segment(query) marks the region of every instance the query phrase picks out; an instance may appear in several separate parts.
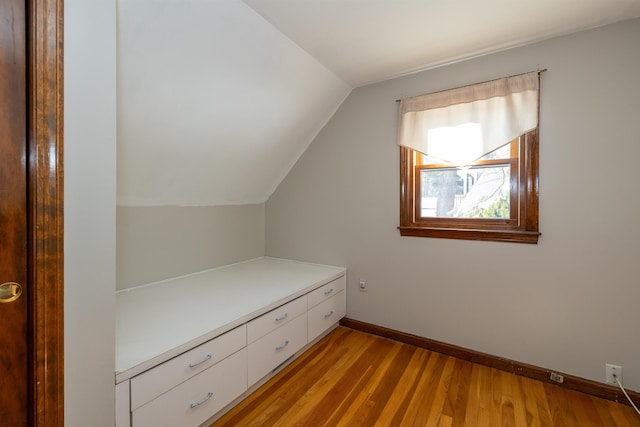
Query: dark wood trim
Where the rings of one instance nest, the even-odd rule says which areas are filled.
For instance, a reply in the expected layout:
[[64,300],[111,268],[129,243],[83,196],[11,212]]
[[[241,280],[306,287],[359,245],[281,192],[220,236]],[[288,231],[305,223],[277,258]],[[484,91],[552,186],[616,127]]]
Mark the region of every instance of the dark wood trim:
[[414,214],[413,213],[413,199],[410,194],[413,190],[413,183],[415,179],[414,175],[415,171],[410,166],[412,163],[413,152],[409,149],[401,146],[400,149],[400,224],[407,224],[412,222]]
[[[343,318],[340,322],[341,326],[404,343],[439,353],[475,363],[555,385],[612,401],[625,404],[630,406],[629,402],[619,388],[594,381],[511,360],[426,338],[387,328],[348,318]],[[550,376],[551,372],[561,374],[564,378],[563,384],[551,380]],[[630,397],[636,402],[640,402],[640,393],[626,390]]]
[[28,107],[29,169],[30,251],[31,319],[31,368],[32,372],[31,393],[32,418],[28,424],[34,426],[64,426],[63,291],[63,59],[63,0],[28,0],[28,11],[29,103]]
[[427,237],[468,240],[494,241],[537,244],[540,233],[536,232],[501,230],[492,230],[463,229],[449,228],[451,229],[407,226],[399,226],[398,228],[402,236]]
[[525,181],[523,188],[527,189],[523,193],[522,205],[525,210],[525,221],[524,228],[527,230],[538,231],[539,222],[539,128],[536,128],[534,132],[529,133],[525,135],[524,154],[524,162],[522,167],[526,172],[523,177]]

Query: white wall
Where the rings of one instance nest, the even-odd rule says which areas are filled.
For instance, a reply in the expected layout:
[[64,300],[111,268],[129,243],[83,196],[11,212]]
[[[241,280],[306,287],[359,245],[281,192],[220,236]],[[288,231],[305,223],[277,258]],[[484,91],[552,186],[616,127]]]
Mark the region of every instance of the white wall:
[[347,95],[351,88],[247,5],[240,0],[163,0],[115,0],[118,9],[117,96],[118,134],[118,204],[131,206],[184,205],[206,205],[213,206],[264,203],[269,196]]
[[265,246],[265,204],[222,206],[195,206],[181,207],[173,206],[135,207],[117,206],[117,288],[122,289],[238,262],[264,256]]
[[[636,19],[355,89],[266,203],[267,255],[348,267],[348,317],[602,382],[605,362],[623,365],[625,385],[640,390],[640,344],[637,329],[640,324],[640,280],[638,273],[640,202],[635,191],[640,146],[637,117],[640,110],[640,86],[637,79],[640,62],[640,20]],[[549,67],[542,76],[540,139],[540,228],[542,235],[538,245],[400,237],[397,228],[399,219],[399,151],[395,144],[397,99],[538,69]],[[358,278],[367,279],[368,292],[357,291]]]
[[116,176],[115,35],[116,25],[114,0],[66,0],[64,10],[64,107],[65,231],[65,292],[64,297],[65,371],[65,425],[70,427],[87,426],[114,426],[115,318],[115,234]]

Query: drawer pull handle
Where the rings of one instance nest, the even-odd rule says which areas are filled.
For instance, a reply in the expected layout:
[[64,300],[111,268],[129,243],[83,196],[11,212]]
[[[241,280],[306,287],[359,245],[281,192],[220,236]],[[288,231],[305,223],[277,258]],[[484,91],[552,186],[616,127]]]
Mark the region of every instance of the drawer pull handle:
[[285,313],[275,318],[275,321],[278,322],[283,320],[287,318],[288,317],[288,313]]
[[326,296],[330,295],[333,291],[333,288],[329,289],[329,290],[324,292],[325,297]]
[[275,350],[278,351],[284,349],[289,343],[288,339],[281,344],[277,346],[276,346]]
[[324,318],[327,319],[333,315],[334,311],[333,310],[328,313],[324,315]]
[[190,408],[192,409],[203,404],[207,401],[213,396],[213,392],[208,392],[207,396],[202,400],[198,402],[190,404]]
[[190,368],[194,368],[204,363],[212,358],[212,354],[207,354],[204,359],[199,362],[195,363],[190,363],[189,366]]

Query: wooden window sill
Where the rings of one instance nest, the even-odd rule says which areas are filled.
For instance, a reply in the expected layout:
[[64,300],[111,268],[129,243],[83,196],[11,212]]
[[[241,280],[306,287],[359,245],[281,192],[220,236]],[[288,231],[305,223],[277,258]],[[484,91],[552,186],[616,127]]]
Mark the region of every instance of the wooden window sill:
[[456,229],[452,228],[448,229],[408,226],[398,226],[401,236],[428,237],[439,238],[490,241],[536,244],[541,233],[530,231],[508,230],[491,230],[469,229]]

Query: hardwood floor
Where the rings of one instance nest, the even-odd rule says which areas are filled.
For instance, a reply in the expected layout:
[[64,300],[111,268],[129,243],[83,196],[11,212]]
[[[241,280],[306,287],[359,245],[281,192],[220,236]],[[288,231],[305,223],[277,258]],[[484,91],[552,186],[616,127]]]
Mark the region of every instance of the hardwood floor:
[[640,426],[640,417],[631,407],[548,384],[343,327],[339,327],[215,423],[214,427],[229,426],[470,426],[476,427],[487,426]]

